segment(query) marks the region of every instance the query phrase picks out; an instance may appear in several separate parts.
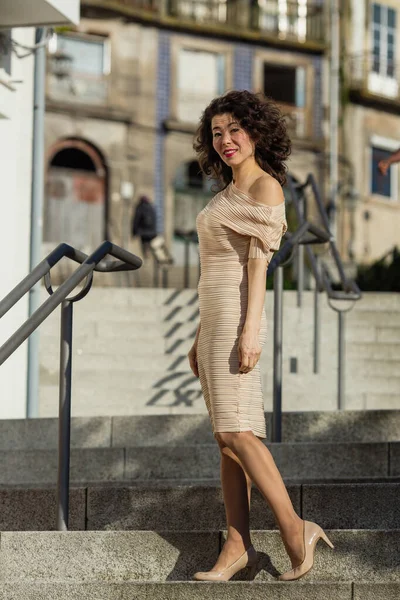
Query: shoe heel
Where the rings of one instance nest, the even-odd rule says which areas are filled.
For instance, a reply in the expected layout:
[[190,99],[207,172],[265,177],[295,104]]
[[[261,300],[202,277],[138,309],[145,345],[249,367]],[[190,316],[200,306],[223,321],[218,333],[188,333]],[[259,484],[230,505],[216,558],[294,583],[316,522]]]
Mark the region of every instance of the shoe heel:
[[329,539],[328,537],[322,529],[321,528],[320,536],[331,549],[334,549],[334,545],[332,543]]
[[255,578],[257,570],[257,563],[253,565],[248,567],[247,568],[247,576],[249,581],[251,581]]

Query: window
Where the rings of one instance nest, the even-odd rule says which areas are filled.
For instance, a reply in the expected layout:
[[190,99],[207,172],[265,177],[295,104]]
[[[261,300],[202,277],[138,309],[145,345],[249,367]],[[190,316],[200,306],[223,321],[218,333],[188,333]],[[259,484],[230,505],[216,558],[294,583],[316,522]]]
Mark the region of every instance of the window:
[[286,118],[290,134],[300,137],[306,136],[308,127],[307,119],[306,92],[307,67],[290,64],[286,64],[263,61],[262,66],[262,89],[265,95],[270,97],[279,104]]
[[395,64],[396,50],[396,10],[381,4],[373,3],[372,8],[372,31],[373,53],[372,71],[384,77],[393,78],[396,76]]
[[52,77],[49,89],[50,95],[55,99],[89,103],[94,104],[104,103],[108,94],[108,85],[107,76],[110,71],[110,60],[109,43],[107,38],[91,35],[54,35],[50,42],[49,46]]
[[273,64],[265,62],[263,67],[264,83],[264,94],[273,98],[276,102],[295,106],[303,109],[305,105],[305,67],[288,66],[277,64]]
[[382,175],[379,170],[378,165],[380,161],[387,158],[393,152],[376,146],[372,146],[372,161],[371,168],[372,172],[371,187],[371,193],[385,197],[389,199],[395,199],[395,187],[397,182],[393,181],[397,178],[393,167],[389,169],[386,176]]
[[225,90],[225,81],[226,65],[225,56],[221,54],[206,51],[189,49],[181,49],[178,56],[177,75],[177,118],[182,121],[187,122],[198,122],[202,112],[210,101],[216,96],[221,95]]
[[200,22],[209,22],[211,23],[220,22],[224,23],[227,18],[227,0],[205,0],[201,1],[195,0],[182,0],[176,3],[179,16]]
[[308,13],[307,0],[258,0],[259,11],[259,26],[261,30],[272,32],[277,32],[279,37],[284,40],[288,35],[296,37],[299,41],[305,41],[307,33],[307,23]]
[[105,40],[100,39],[97,37],[94,39],[57,35],[56,44],[56,51],[65,54],[70,57],[72,74],[83,75],[101,76],[109,71],[109,67],[107,57]]

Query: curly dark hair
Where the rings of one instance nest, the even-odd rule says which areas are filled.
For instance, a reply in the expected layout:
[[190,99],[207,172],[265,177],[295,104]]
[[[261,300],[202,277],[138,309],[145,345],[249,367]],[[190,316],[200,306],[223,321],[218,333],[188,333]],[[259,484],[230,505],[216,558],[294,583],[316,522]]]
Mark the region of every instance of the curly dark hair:
[[255,158],[260,167],[279,181],[281,185],[285,185],[287,168],[285,162],[291,152],[291,142],[287,133],[286,122],[279,108],[273,99],[244,90],[245,91],[231,91],[213,100],[205,110],[202,115],[193,147],[197,154],[201,169],[207,177],[219,180],[226,187],[232,180],[232,170],[220,157],[213,147],[213,138],[211,126],[212,118],[217,115],[226,114],[231,114],[248,134],[255,144]]

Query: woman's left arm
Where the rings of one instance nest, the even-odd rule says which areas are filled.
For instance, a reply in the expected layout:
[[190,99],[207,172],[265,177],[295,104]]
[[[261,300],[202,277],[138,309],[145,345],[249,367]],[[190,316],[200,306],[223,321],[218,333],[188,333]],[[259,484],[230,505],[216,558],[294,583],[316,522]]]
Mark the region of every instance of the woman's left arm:
[[[259,336],[262,312],[264,307],[266,288],[266,274],[269,262],[266,258],[258,257],[248,259],[247,267],[248,275],[248,304],[246,318],[241,336],[240,336],[238,345],[239,363],[239,371],[245,373],[250,372],[255,366],[259,360],[262,349],[259,340]],[[281,204],[284,200],[282,188],[276,180],[270,177],[262,177],[254,184],[254,188],[251,191],[254,198],[259,202],[268,206],[275,206]]]
[[266,274],[268,263],[267,259],[257,258],[249,258],[247,266],[248,276],[248,304],[246,318],[242,333],[240,337],[238,345],[239,361],[239,371],[245,373],[251,371],[255,366],[259,360],[262,349],[259,340],[259,336],[262,312],[264,307],[266,284]]

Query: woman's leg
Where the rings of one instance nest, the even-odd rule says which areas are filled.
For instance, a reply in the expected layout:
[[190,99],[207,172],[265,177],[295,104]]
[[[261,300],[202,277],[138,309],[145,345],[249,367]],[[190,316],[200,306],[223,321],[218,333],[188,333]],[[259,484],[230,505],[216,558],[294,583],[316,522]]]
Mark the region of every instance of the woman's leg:
[[285,547],[292,562],[293,567],[299,565],[304,557],[303,520],[296,514],[282,478],[271,454],[265,445],[251,432],[230,433],[229,432],[216,434],[218,443],[226,444],[238,458],[248,475],[258,488],[268,503],[277,521]]
[[251,488],[252,482],[243,469],[238,458],[227,446],[220,444],[221,458],[221,479],[227,523],[227,538],[223,548],[213,569],[218,571],[226,568],[238,559],[248,548],[251,544],[249,525],[249,513],[251,494]]

